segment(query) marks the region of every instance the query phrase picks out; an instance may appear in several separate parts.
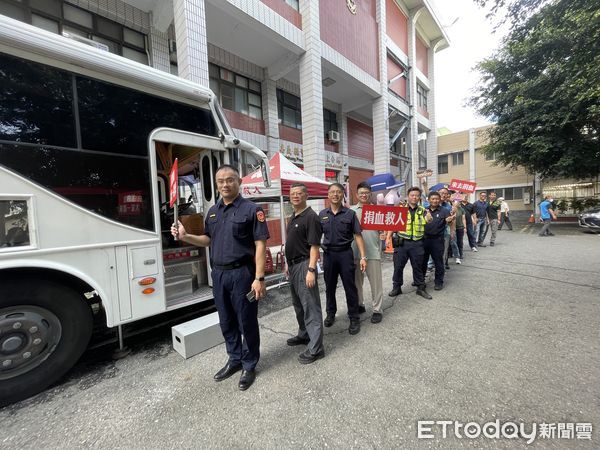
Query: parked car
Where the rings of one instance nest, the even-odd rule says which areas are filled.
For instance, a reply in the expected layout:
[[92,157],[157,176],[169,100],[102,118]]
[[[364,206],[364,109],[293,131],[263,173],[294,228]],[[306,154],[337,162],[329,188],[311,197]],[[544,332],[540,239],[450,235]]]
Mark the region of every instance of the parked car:
[[584,228],[597,232],[600,232],[600,207],[595,207],[597,208],[593,208],[583,211],[579,216],[579,225]]

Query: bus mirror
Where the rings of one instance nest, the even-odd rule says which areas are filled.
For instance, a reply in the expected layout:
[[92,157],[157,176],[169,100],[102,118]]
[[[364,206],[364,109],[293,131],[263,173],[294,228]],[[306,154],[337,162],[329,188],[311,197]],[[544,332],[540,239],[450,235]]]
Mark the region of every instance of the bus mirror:
[[265,187],[271,187],[271,182],[270,178],[268,161],[264,160],[261,161],[261,165],[262,179],[263,177]]

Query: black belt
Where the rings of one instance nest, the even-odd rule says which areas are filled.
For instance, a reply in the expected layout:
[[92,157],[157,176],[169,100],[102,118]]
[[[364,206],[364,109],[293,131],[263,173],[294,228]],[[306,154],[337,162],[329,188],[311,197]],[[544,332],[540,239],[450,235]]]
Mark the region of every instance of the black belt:
[[221,270],[230,270],[245,266],[252,262],[252,258],[245,258],[231,263],[222,265],[218,264],[213,264],[213,268],[215,268]]
[[351,249],[351,248],[350,244],[349,246],[337,247],[328,247],[323,250],[326,252],[342,252]]
[[309,257],[305,256],[295,258],[287,260],[288,266],[290,267],[294,265],[302,262],[309,259]]

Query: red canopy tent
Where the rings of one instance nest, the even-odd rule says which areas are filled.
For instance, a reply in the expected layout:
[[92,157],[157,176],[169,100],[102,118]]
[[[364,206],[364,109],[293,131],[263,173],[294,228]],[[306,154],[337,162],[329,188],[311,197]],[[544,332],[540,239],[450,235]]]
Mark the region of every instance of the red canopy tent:
[[264,182],[260,169],[244,177],[243,176],[241,189],[243,197],[254,200],[264,200],[271,199],[271,201],[280,200],[280,197],[288,197],[291,184],[299,182],[305,184],[308,190],[309,199],[320,199],[327,198],[327,193],[330,183],[313,176],[309,174],[294,164],[280,153],[276,153],[269,161],[269,166],[271,181],[271,188],[264,188]]
[[283,243],[285,243],[285,218],[283,213],[284,209],[284,197],[289,198],[289,191],[292,184],[297,183],[302,183],[307,186],[308,194],[309,199],[322,199],[327,198],[327,193],[330,183],[313,176],[304,171],[295,165],[284,156],[277,152],[269,161],[269,166],[271,182],[271,187],[265,188],[262,174],[260,169],[242,178],[241,192],[243,197],[260,202],[279,202],[281,214],[280,213],[281,234]]

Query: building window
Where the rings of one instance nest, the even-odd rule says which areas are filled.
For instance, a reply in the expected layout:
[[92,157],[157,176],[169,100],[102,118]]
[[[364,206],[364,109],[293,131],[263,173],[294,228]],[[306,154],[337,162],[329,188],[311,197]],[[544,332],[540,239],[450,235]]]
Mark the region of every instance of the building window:
[[302,120],[301,113],[300,98],[284,91],[278,88],[277,92],[279,124],[280,123],[286,126],[298,129],[302,129]]
[[417,84],[417,106],[422,109],[422,110],[427,111],[427,98],[428,92],[424,87],[419,84]]
[[493,153],[489,154],[488,153],[484,153],[485,162],[486,161],[491,161],[496,160],[496,155],[494,151]]
[[297,11],[299,11],[299,0],[285,0],[286,3]]
[[327,137],[327,133],[331,130],[338,131],[337,117],[336,113],[327,109],[323,109],[324,131],[326,139]]
[[427,133],[421,133],[418,137],[418,169],[427,169]]
[[448,172],[448,155],[441,155],[443,156],[438,156],[438,174],[447,174]]
[[454,166],[463,165],[464,163],[464,152],[457,152],[459,153],[454,153],[450,156],[452,156],[452,165]]
[[213,64],[209,64],[209,71],[210,87],[217,97],[221,106],[225,109],[238,112],[247,115],[256,119],[262,120],[262,106],[261,87],[260,83]]
[[29,0],[28,2],[15,0],[0,0],[0,13],[51,32],[55,33],[93,41],[98,44],[98,48],[105,49],[110,52],[147,65],[149,64],[147,52],[146,39],[145,35],[115,22],[85,10],[59,0]]
[[523,199],[523,188],[521,187],[516,187],[512,188],[505,188],[504,190],[504,194],[503,196],[505,200],[519,200]]
[[[407,151],[406,138],[404,137],[400,137],[393,143],[389,151],[393,154],[407,157]],[[390,136],[390,141],[391,139],[394,136]]]

